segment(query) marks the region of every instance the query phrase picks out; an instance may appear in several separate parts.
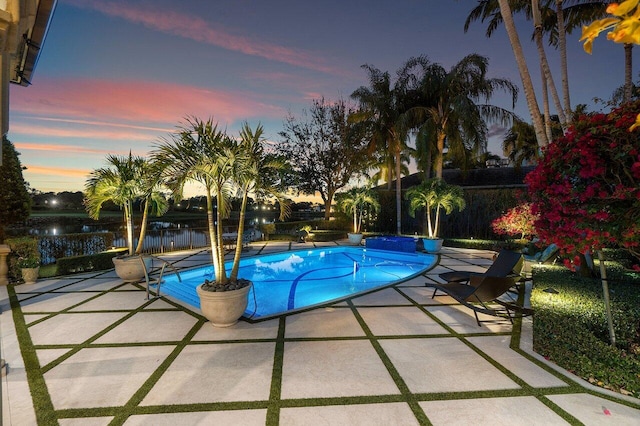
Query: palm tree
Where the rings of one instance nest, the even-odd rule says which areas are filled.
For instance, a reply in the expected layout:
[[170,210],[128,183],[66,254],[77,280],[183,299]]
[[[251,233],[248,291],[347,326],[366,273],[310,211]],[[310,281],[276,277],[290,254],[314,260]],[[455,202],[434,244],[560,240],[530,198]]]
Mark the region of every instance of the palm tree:
[[353,218],[353,234],[359,234],[360,232],[363,219],[366,213],[372,210],[376,213],[380,211],[380,204],[374,192],[368,187],[353,188],[345,193],[338,197],[338,208],[342,211],[348,214],[351,214]]
[[396,215],[396,230],[399,235],[401,231],[401,156],[405,144],[406,131],[401,124],[401,117],[405,110],[402,97],[404,90],[402,86],[403,80],[398,79],[392,86],[391,78],[388,72],[383,72],[370,65],[362,65],[369,75],[369,86],[361,86],[352,93],[351,97],[359,102],[360,110],[352,115],[352,121],[366,121],[371,125],[372,135],[370,145],[372,151],[380,151],[392,153],[395,165]]
[[168,200],[161,191],[162,185],[158,169],[150,162],[146,161],[142,164],[141,177],[142,203],[143,215],[141,225],[140,234],[135,254],[141,254],[143,249],[149,215],[161,216],[166,213],[169,207]]
[[279,174],[286,166],[285,162],[278,156],[265,152],[265,141],[263,137],[264,129],[260,123],[253,131],[246,121],[241,127],[239,150],[245,155],[241,156],[242,161],[236,164],[234,179],[242,196],[236,247],[230,278],[232,282],[237,280],[239,268],[239,263],[243,245],[244,224],[246,215],[246,208],[249,194],[253,193],[258,195],[275,197],[278,201],[280,206],[280,220],[284,220],[288,216],[290,209],[290,203],[279,189],[279,184],[278,180]]
[[539,157],[539,147],[536,140],[535,133],[532,125],[520,120],[516,120],[505,136],[502,145],[503,151],[507,156],[511,162],[516,168],[520,168],[523,162],[536,162]]
[[429,238],[437,238],[439,230],[439,219],[441,209],[444,209],[446,214],[450,214],[455,209],[460,211],[464,209],[466,205],[462,188],[458,186],[446,184],[442,179],[435,178],[424,181],[420,184],[407,189],[406,198],[410,200],[409,209],[409,213],[413,218],[416,210],[420,208],[425,208],[426,212],[426,228]]
[[130,255],[134,255],[133,244],[134,244],[133,203],[138,200],[144,200],[145,211],[137,253],[141,251],[148,211],[153,203],[158,207],[151,210],[153,214],[160,215],[166,212],[166,201],[158,189],[157,185],[149,185],[150,177],[153,166],[141,156],[133,156],[130,151],[128,156],[107,155],[108,167],[100,168],[92,171],[85,185],[85,196],[84,203],[90,217],[97,220],[104,203],[110,201],[123,209],[126,229],[128,250]]
[[488,102],[496,90],[503,90],[511,95],[514,106],[517,98],[517,87],[507,79],[487,78],[488,59],[475,53],[467,56],[447,71],[439,64],[430,64],[425,70],[419,85],[420,94],[427,103],[416,106],[411,109],[412,115],[422,118],[427,133],[435,135],[437,152],[435,164],[435,173],[437,178],[442,178],[443,160],[445,141],[448,145],[449,154],[458,158],[464,158],[469,150],[477,154],[486,149],[487,137],[487,120],[506,124],[516,117],[513,113],[500,107],[486,103],[477,103],[481,101]]
[[[165,184],[172,190],[175,199],[181,199],[186,182],[195,182],[204,186],[207,205],[207,217],[212,258],[216,283],[226,284],[228,279],[224,263],[224,253],[222,237],[222,219],[228,214],[231,187],[238,163],[247,159],[242,158],[236,142],[225,134],[210,117],[206,122],[195,117],[186,119],[186,123],[179,126],[176,132],[160,142],[152,153],[152,157],[159,167]],[[214,199],[216,204],[216,217],[214,221]]]

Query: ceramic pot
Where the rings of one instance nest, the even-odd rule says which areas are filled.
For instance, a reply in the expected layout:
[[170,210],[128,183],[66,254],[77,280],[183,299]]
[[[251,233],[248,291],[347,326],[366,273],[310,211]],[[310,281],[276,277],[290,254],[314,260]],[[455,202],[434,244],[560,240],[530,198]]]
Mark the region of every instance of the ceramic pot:
[[200,308],[204,316],[216,327],[228,327],[235,324],[246,310],[248,303],[248,296],[249,292],[252,287],[252,284],[237,290],[223,291],[216,292],[203,290],[201,285],[196,288],[200,301]]
[[21,272],[23,280],[24,280],[25,284],[35,284],[38,278],[39,274],[39,267],[35,267],[37,268],[21,268]]
[[362,240],[363,238],[363,234],[361,233],[348,233],[348,239],[351,244],[356,245],[361,245]]
[[429,253],[436,253],[440,251],[443,245],[443,239],[435,238],[437,239],[426,238],[422,238],[425,251]]
[[115,267],[115,271],[119,278],[126,282],[138,282],[145,278],[145,274],[144,267],[141,261],[141,257],[148,272],[151,270],[153,260],[151,257],[138,255],[128,256],[117,256],[112,259]]

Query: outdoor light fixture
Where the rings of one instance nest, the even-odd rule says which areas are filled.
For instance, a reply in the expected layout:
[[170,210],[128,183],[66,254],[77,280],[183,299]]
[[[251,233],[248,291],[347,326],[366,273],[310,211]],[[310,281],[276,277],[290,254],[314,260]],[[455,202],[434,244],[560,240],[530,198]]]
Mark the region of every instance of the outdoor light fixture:
[[559,294],[559,293],[556,289],[552,288],[547,288],[542,291],[550,294]]

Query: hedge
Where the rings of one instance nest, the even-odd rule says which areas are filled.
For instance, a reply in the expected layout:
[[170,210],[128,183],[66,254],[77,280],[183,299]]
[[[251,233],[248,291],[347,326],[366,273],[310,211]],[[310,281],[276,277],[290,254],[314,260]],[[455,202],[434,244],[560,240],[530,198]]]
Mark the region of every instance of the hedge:
[[112,260],[115,257],[129,252],[126,248],[120,248],[93,254],[67,257],[58,259],[56,263],[57,267],[57,275],[67,275],[87,271],[96,271],[110,269],[114,267]]

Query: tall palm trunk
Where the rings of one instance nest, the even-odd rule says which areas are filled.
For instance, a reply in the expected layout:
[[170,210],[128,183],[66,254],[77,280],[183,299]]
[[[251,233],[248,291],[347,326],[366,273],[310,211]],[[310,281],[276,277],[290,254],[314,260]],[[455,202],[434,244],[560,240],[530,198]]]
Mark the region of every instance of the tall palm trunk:
[[215,277],[215,282],[222,282],[220,272],[222,268],[219,261],[218,250],[218,245],[217,234],[213,214],[213,202],[211,194],[211,190],[207,188],[206,198],[207,202],[207,218],[210,242],[211,248],[212,262],[214,267]]
[[127,200],[124,205],[124,212],[126,225],[127,239],[127,244],[129,255],[134,255],[133,243],[134,245],[133,236],[134,225],[133,220],[133,208],[131,200]]
[[240,257],[242,252],[243,244],[244,225],[246,214],[246,207],[248,199],[248,191],[244,191],[242,201],[240,213],[239,220],[237,235],[236,246],[234,256],[233,266],[230,275],[230,281],[234,282],[238,280],[237,279],[239,269]]
[[396,179],[396,231],[399,236],[401,233],[401,204],[402,200],[401,189],[401,144],[398,138],[396,137],[395,169]]
[[135,254],[141,254],[144,244],[144,240],[146,235],[148,216],[150,208],[150,197],[147,197],[144,201],[144,207],[139,238],[135,252]]
[[542,32],[543,31],[538,0],[532,0],[532,12],[534,20],[534,37],[536,44],[542,69],[557,111],[558,115],[563,131],[566,130],[566,119],[554,81],[550,69],[543,43]]
[[550,111],[548,94],[548,90],[547,81],[543,71],[541,69],[542,89],[544,117],[545,130],[548,140],[552,140],[552,133],[550,115]]
[[220,272],[216,271],[216,276],[220,278],[217,282],[225,284],[227,283],[227,276],[225,266],[223,236],[222,238],[223,230],[223,218],[220,204],[219,200],[222,200],[223,194],[220,185],[217,190],[216,197],[217,202],[218,200],[218,207],[216,213],[216,224],[217,230],[216,235],[218,263],[220,266]]
[[443,157],[446,134],[444,130],[437,131],[437,155],[435,163],[435,177],[442,180],[443,172]]
[[507,34],[509,38],[522,82],[528,107],[530,112],[537,140],[540,147],[546,146],[548,143],[534,90],[533,85],[519,38],[516,30],[508,0],[498,0],[501,14]]
[[568,75],[567,53],[566,48],[566,32],[564,23],[563,0],[556,0],[556,11],[558,31],[558,44],[560,55],[560,59],[562,83],[562,87],[565,115],[566,115],[567,125],[570,125],[572,121],[572,112],[570,99]]
[[629,43],[624,43],[625,61],[625,76],[624,91],[624,95],[623,102],[630,102],[632,97],[633,88],[632,73],[632,62],[633,44]]

